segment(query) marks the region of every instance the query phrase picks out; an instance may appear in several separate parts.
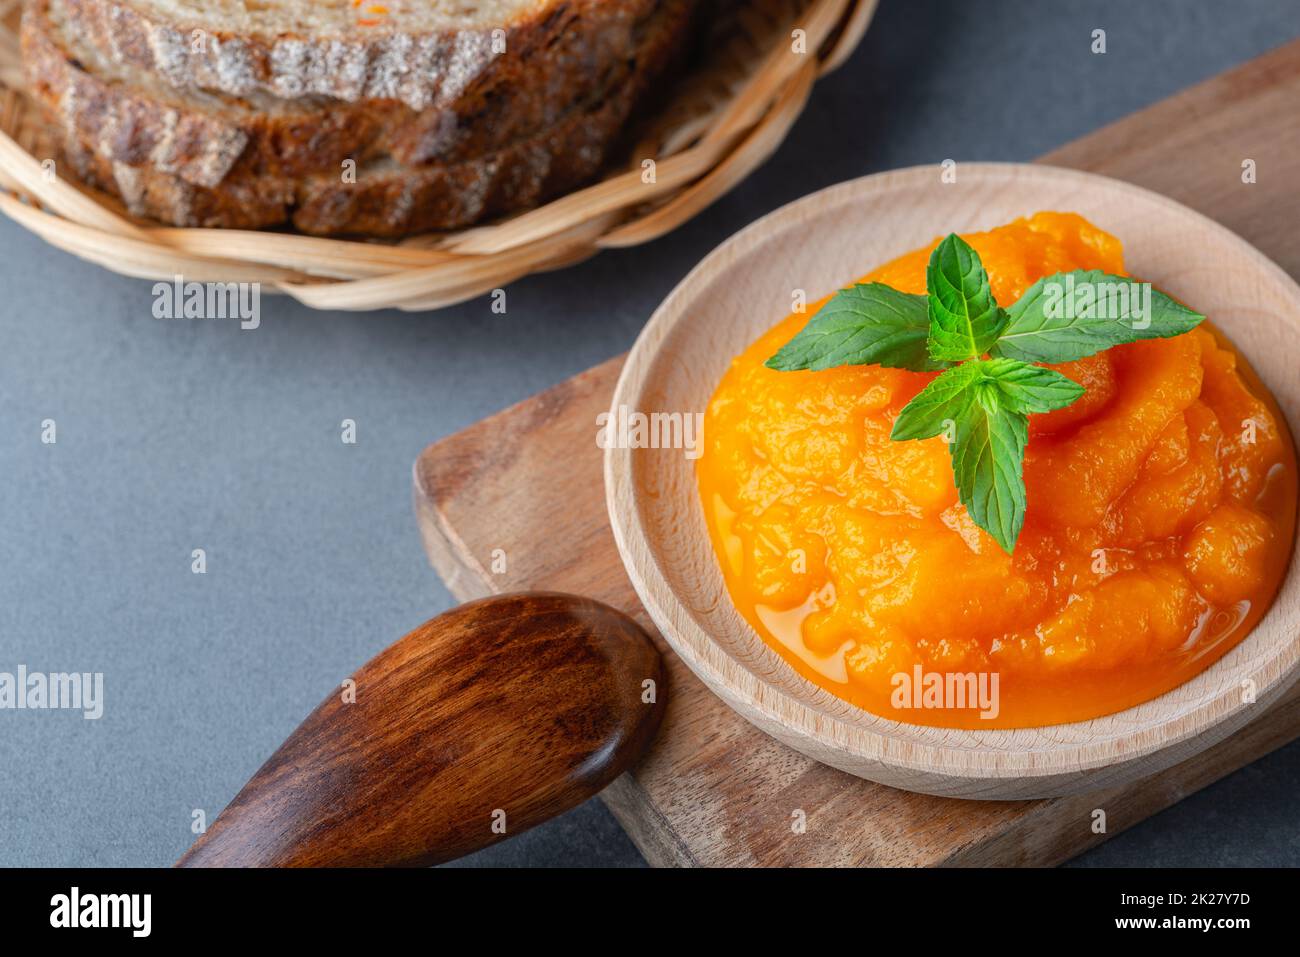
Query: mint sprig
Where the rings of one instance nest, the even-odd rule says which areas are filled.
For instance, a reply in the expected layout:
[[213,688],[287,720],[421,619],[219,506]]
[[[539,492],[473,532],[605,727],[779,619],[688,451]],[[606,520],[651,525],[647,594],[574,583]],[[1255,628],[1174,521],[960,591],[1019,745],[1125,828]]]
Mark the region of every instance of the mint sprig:
[[1094,269],[1044,276],[1004,311],[994,299],[979,253],[954,233],[937,245],[927,267],[927,296],[908,295],[879,283],[858,284],[838,291],[766,365],[779,371],[826,369],[843,365],[878,365],[920,372],[944,370],[901,410],[890,433],[893,440],[921,440],[942,435],[948,443],[957,492],[971,519],[1011,555],[1023,526],[1026,507],[1023,465],[1030,416],[1066,407],[1083,395],[1085,389],[1061,373],[1033,364],[1070,362],[1123,343],[1183,334],[1205,319],[1152,287]]

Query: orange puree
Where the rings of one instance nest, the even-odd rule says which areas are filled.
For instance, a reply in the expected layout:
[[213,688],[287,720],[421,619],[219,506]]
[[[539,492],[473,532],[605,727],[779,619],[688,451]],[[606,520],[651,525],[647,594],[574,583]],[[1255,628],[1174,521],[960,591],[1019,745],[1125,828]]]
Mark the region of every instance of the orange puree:
[[[732,599],[759,634],[809,680],[873,713],[906,722],[964,728],[1021,727],[1088,719],[1151,699],[1194,676],[1240,641],[1269,606],[1284,572],[1295,532],[1296,462],[1289,434],[1272,398],[1228,342],[1205,325],[1178,338],[1137,342],[1056,367],[1088,390],[1072,407],[1032,417],[1024,470],[1028,513],[1013,557],[972,523],[958,500],[944,439],[894,442],[889,437],[894,417],[934,375],[871,366],[779,373],[762,365],[816,313],[819,303],[778,323],[732,362],[707,410],[698,480],[707,521]],[[1096,268],[1123,275],[1121,242],[1073,214],[1041,213],[985,233],[963,236],[982,256],[997,301],[1007,307],[1036,279],[1051,272]],[[955,693],[925,698],[917,688],[938,688],[931,675],[997,680],[997,708],[963,707]],[[913,293],[923,293],[930,247],[905,255],[864,277]]]

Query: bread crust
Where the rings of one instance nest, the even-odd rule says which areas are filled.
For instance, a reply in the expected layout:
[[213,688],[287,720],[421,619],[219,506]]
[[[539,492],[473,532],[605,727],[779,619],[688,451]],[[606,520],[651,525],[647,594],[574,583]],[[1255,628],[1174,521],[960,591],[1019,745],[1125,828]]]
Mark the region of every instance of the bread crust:
[[[694,0],[665,0],[657,16],[662,19],[626,74],[601,95],[538,134],[481,157],[453,164],[409,167],[384,158],[358,168],[354,182],[343,181],[337,173],[296,178],[276,175],[233,175],[214,187],[199,186],[172,172],[123,162],[83,131],[62,126],[66,160],[83,181],[120,197],[132,214],[180,226],[254,228],[290,223],[302,232],[317,235],[360,234],[387,237],[458,228],[535,205],[585,183],[598,173],[617,144],[627,121],[684,46],[695,5]],[[60,115],[59,103],[43,100],[45,111],[57,120]]]
[[546,81],[572,49],[599,51],[604,33],[644,14],[653,0],[548,0],[506,22],[487,27],[420,34],[398,32],[379,25],[342,36],[240,35],[210,27],[198,17],[185,22],[151,17],[127,0],[66,0],[74,34],[112,62],[151,74],[180,89],[201,88],[243,97],[260,91],[286,100],[316,95],[352,102],[393,99],[419,111],[435,107],[473,112],[484,104],[486,95],[505,86],[525,89]]
[[650,44],[660,0],[651,0],[640,19],[624,21],[604,34],[598,51],[580,49],[568,40],[561,41],[569,52],[557,58],[557,69],[540,86],[493,91],[472,107],[415,111],[397,99],[353,104],[318,97],[295,101],[270,110],[229,95],[188,95],[161,84],[129,84],[100,75],[88,53],[66,39],[57,19],[49,14],[64,0],[27,0],[21,34],[27,83],[46,101],[59,100],[63,124],[116,161],[132,165],[151,164],[196,185],[213,187],[231,175],[297,176],[337,171],[345,159],[360,164],[380,156],[391,156],[402,164],[451,163],[486,154],[538,133],[612,83],[646,43]]

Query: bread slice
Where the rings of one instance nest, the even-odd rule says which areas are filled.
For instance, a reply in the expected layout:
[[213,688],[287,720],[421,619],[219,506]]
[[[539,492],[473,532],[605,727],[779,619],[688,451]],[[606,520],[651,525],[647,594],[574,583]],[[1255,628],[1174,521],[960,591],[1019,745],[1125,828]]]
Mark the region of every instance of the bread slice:
[[289,178],[257,177],[231,181],[218,188],[198,187],[171,174],[145,166],[134,166],[109,160],[83,141],[65,132],[62,143],[62,160],[83,183],[118,197],[132,215],[178,226],[200,226],[258,228],[280,225],[286,221],[295,202],[295,182]]
[[[533,205],[585,183],[602,168],[628,119],[685,44],[695,0],[663,0],[636,59],[609,89],[540,133],[471,161],[414,168],[383,157],[360,167],[351,183],[337,173],[297,178],[271,175],[231,175],[214,188],[196,185],[171,172],[119,161],[94,138],[63,126],[66,158],[83,181],[120,196],[132,214],[182,226],[257,228],[290,222],[302,232],[320,235],[355,234],[390,237],[418,232],[453,229]],[[45,103],[47,111],[58,116],[59,104]]]
[[652,0],[274,0],[67,0],[73,33],[111,62],[156,76],[181,89],[199,88],[244,96],[260,91],[285,100],[318,94],[350,102],[396,98],[417,111],[433,107],[474,108],[489,91],[509,86],[525,90],[543,82],[570,57],[592,62],[608,42],[607,31],[619,32],[645,12]]
[[29,87],[44,101],[59,103],[60,123],[113,160],[135,166],[147,163],[199,186],[216,186],[231,174],[294,176],[336,171],[345,158],[360,163],[386,155],[403,164],[447,163],[485,154],[534,135],[615,82],[645,43],[652,42],[659,0],[638,20],[626,20],[618,31],[608,30],[595,60],[580,56],[565,57],[543,84],[529,89],[497,91],[472,113],[449,109],[416,112],[396,99],[353,104],[316,96],[286,102],[261,92],[242,97],[198,91],[182,92],[153,77],[137,77],[69,34],[66,0],[27,0],[21,30],[25,71]]

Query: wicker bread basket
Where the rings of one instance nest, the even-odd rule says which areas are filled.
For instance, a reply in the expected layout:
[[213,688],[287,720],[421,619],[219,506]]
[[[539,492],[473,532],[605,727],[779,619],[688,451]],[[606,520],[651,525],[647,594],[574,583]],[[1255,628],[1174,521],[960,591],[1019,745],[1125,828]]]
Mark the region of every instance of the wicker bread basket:
[[[874,11],[877,0],[742,0],[735,11],[735,29],[677,84],[673,98],[662,111],[636,128],[637,145],[623,165],[609,170],[602,181],[505,220],[459,231],[415,236],[396,243],[318,238],[287,232],[164,227],[130,217],[117,200],[57,176],[56,150],[39,109],[25,97],[18,40],[19,0],[0,0],[0,211],[55,246],[124,275],[153,279],[261,283],[265,291],[282,291],[312,308],[340,310],[400,309],[429,310],[470,299],[530,273],[574,264],[605,248],[639,245],[673,230],[735,186],[778,147],[800,113],[816,77],[835,68],[854,50]],[[646,159],[654,159],[654,177],[644,175]]]

